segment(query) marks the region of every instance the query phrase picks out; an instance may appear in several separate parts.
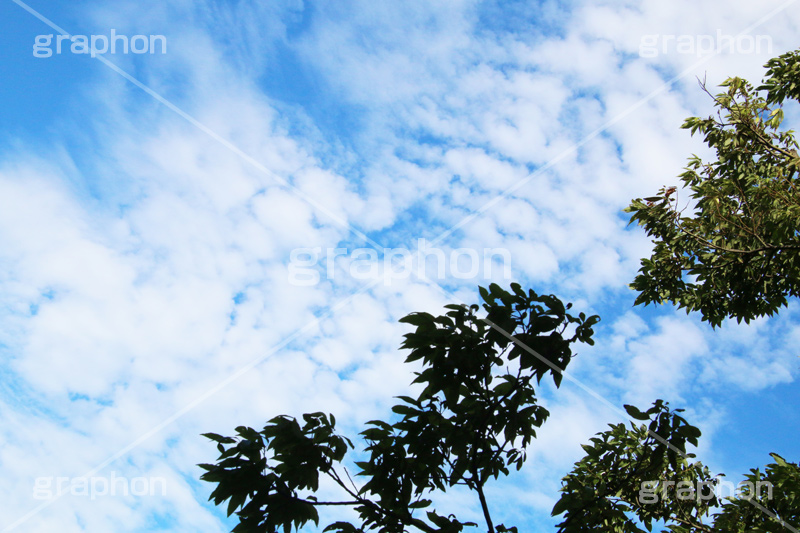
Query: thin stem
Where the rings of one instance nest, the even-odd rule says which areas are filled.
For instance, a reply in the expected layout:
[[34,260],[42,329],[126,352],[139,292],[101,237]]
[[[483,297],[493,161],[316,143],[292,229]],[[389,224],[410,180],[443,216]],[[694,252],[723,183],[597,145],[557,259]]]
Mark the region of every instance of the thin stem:
[[390,516],[395,518],[405,525],[411,525],[426,533],[437,533],[437,530],[433,528],[422,520],[417,519],[410,515],[401,515],[389,509],[386,509],[372,501],[350,490],[333,468],[327,474],[352,497],[356,500],[355,504],[368,506],[386,516]]
[[711,528],[700,523],[695,522],[677,517],[671,517],[671,519],[683,525],[702,531],[710,533],[714,531]]
[[495,533],[495,531],[490,514],[484,493],[483,488],[483,484],[484,483],[480,482],[476,484],[476,490],[478,493],[481,505],[488,529],[488,533]]

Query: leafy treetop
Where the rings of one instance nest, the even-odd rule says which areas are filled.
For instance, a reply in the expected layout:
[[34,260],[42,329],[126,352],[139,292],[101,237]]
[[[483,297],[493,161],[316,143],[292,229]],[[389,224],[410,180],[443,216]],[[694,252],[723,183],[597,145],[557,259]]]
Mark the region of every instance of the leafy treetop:
[[741,78],[730,78],[721,85],[727,90],[713,98],[718,114],[706,118],[690,117],[682,127],[703,134],[706,144],[716,151],[717,160],[706,163],[695,155],[680,178],[695,204],[692,212],[688,213],[676,187],[663,187],[656,196],[636,199],[626,209],[654,240],[655,246],[650,258],[641,260],[641,270],[630,287],[639,292],[636,304],[670,302],[690,311],[700,311],[703,319],[716,327],[727,317],[747,322],[756,317],[773,314],[791,298],[800,295],[800,162],[793,132],[779,130],[784,116],[783,104],[787,100],[800,101],[800,51],[793,51],[767,62],[767,77],[757,89]]

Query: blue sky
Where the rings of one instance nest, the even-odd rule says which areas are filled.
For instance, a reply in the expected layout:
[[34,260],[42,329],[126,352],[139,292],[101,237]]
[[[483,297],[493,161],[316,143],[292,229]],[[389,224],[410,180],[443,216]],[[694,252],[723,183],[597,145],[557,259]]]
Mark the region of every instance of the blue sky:
[[[714,330],[674,308],[634,308],[629,284],[651,244],[621,211],[630,200],[674,183],[690,154],[709,155],[701,141],[678,128],[686,116],[710,114],[711,102],[697,85],[698,76],[714,86],[732,74],[759,81],[766,60],[796,47],[800,8],[795,1],[554,2],[176,1],[155,3],[30,1],[24,5],[73,35],[164,35],[166,53],[33,56],[37,36],[58,33],[16,1],[1,1],[0,115],[0,449],[1,531],[228,531],[232,523],[205,503],[212,486],[198,482],[197,463],[215,460],[215,449],[200,432],[231,434],[240,423],[257,427],[276,414],[329,410],[352,437],[366,420],[387,417],[392,400],[413,379],[398,348],[406,329],[396,321],[413,310],[439,313],[445,303],[477,302],[477,285],[518,283],[575,303],[576,309],[601,315],[594,347],[582,349],[570,368],[575,378],[609,402],[601,402],[567,380],[558,392],[544,386],[541,399],[552,413],[521,472],[489,488],[506,524],[547,531],[561,478],[581,455],[580,443],[622,418],[612,406],[666,399],[704,431],[698,457],[730,480],[770,461],[769,451],[797,461],[799,333],[796,301],[778,317]],[[34,488],[48,479],[107,478],[165,479],[166,495],[37,497]],[[381,259],[363,276],[363,248],[416,250],[420,238],[441,251],[449,262],[441,280],[430,263],[427,281],[405,271],[387,272]],[[458,493],[441,500],[439,510],[477,519],[471,496]],[[695,53],[704,39],[742,33],[736,49],[718,54]],[[296,283],[299,261],[312,257],[319,283]],[[496,252],[490,273],[483,259],[487,249]],[[327,266],[328,249],[341,249]],[[749,51],[747,36],[763,46]]]

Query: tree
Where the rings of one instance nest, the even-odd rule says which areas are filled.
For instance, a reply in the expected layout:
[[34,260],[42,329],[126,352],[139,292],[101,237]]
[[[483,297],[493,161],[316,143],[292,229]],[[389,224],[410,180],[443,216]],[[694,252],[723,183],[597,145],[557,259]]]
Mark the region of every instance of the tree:
[[[691,461],[696,455],[687,452],[686,443],[697,446],[700,431],[686,422],[678,413],[683,410],[670,411],[666,402],[658,400],[644,413],[632,406],[625,406],[630,417],[650,424],[618,424],[592,438],[590,444],[582,446],[587,453],[563,480],[560,499],[553,508],[553,516],[564,514],[564,519],[558,526],[558,533],[573,533],[598,530],[625,533],[651,532],[654,524],[660,522],[672,533],[693,533],[796,532],[800,522],[800,466],[788,462],[777,454],[771,454],[775,462],[767,466],[763,474],[756,468],[739,484],[720,491],[727,498],[719,498],[716,492],[721,482],[699,461]],[[710,515],[715,506],[719,513]]]
[[[682,127],[705,134],[705,142],[716,151],[717,161],[705,163],[695,155],[680,178],[696,203],[687,217],[676,186],[662,188],[657,196],[634,200],[626,210],[655,240],[652,256],[645,260],[631,287],[639,292],[635,304],[671,302],[688,311],[700,311],[703,319],[716,328],[728,317],[746,321],[775,312],[800,290],[800,195],[798,147],[791,131],[780,131],[784,100],[800,100],[800,52],[796,51],[768,61],[767,79],[756,89],[739,77],[724,81],[727,91],[712,98],[719,109],[716,117],[687,119]],[[558,533],[597,530],[631,533],[649,531],[658,521],[674,532],[797,532],[800,525],[800,467],[774,453],[763,474],[757,469],[751,470],[735,495],[721,500],[713,490],[721,481],[685,450],[687,442],[695,446],[701,433],[659,399],[646,413],[626,405],[630,417],[650,424],[612,425],[583,446],[587,454],[563,480],[561,497],[553,510],[553,516],[564,515]],[[709,516],[715,506],[719,512]]]
[[792,297],[800,295],[800,162],[793,132],[780,130],[784,114],[783,105],[786,100],[800,101],[800,51],[792,51],[766,63],[767,77],[757,89],[741,78],[730,78],[721,85],[727,89],[713,98],[717,113],[707,118],[689,117],[682,126],[693,134],[702,132],[706,144],[716,151],[716,161],[706,162],[694,155],[680,178],[694,204],[690,211],[676,186],[664,187],[655,196],[635,199],[626,209],[655,241],[651,258],[642,260],[640,270],[631,287],[639,293],[635,304],[670,302],[688,311],[700,311],[703,319],[716,328],[727,317],[747,322],[756,317],[772,315]]
[[[358,485],[341,463],[353,442],[335,432],[335,417],[321,412],[302,415],[302,422],[284,415],[271,419],[261,431],[240,425],[234,438],[206,432],[205,436],[216,442],[220,453],[217,463],[199,465],[206,470],[201,479],[218,484],[211,495],[216,505],[228,501],[227,514],[236,513],[239,520],[235,532],[265,532],[298,530],[309,522],[319,525],[319,508],[344,505],[353,508],[358,518],[355,523],[338,521],[327,525],[324,530],[346,533],[376,529],[388,533],[400,533],[411,528],[428,533],[461,531],[464,526],[475,526],[432,506],[431,493],[444,492],[457,484],[474,492],[489,533],[517,530],[495,521],[485,495],[485,485],[526,462],[526,449],[550,413],[537,402],[535,387],[549,373],[557,387],[573,355],[572,345],[577,342],[592,344],[593,327],[599,317],[569,314],[570,307],[554,296],[526,292],[516,283],[509,292],[494,284],[480,292],[486,317],[477,318],[478,306],[448,305],[446,314],[436,317],[427,313],[413,313],[400,320],[416,328],[406,335],[402,347],[410,351],[405,362],[423,365],[413,381],[423,389],[417,397],[401,396],[393,409],[395,421],[370,420],[361,435],[366,441],[366,460],[356,462],[357,477],[366,481]],[[339,500],[317,500],[322,475],[343,494]]]

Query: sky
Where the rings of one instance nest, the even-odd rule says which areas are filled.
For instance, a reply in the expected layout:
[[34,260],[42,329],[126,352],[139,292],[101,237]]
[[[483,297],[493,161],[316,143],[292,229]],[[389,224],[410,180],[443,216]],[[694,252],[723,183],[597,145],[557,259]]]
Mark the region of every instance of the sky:
[[[686,117],[711,115],[714,106],[697,81],[712,89],[730,75],[760,81],[767,59],[794,49],[800,29],[800,1],[676,0],[669,2],[442,0],[437,2],[181,0],[159,2],[2,0],[0,8],[0,319],[0,531],[229,531],[235,523],[207,501],[213,486],[199,481],[199,463],[214,462],[217,448],[200,433],[232,434],[239,424],[258,428],[275,415],[322,411],[335,414],[341,432],[354,438],[367,420],[388,417],[394,396],[407,392],[413,369],[403,364],[401,317],[418,310],[439,314],[446,303],[478,303],[478,285],[517,283],[574,303],[575,310],[600,315],[593,347],[581,347],[561,388],[542,386],[540,400],[551,412],[521,471],[488,487],[488,499],[504,522],[528,530],[555,530],[550,512],[563,477],[583,454],[579,444],[623,418],[619,408],[629,402],[644,408],[661,397],[703,431],[697,457],[729,481],[771,461],[770,451],[797,462],[800,389],[800,309],[795,301],[777,317],[714,329],[670,306],[638,308],[628,286],[652,244],[622,211],[631,200],[675,184],[690,155],[711,156],[700,139],[679,128]],[[471,494],[455,493],[437,502],[441,514],[455,513],[464,520],[479,518]],[[417,271],[406,262],[421,246],[427,249],[425,269]],[[96,40],[95,53],[74,44],[82,37]],[[100,51],[114,31],[116,50]],[[93,491],[81,491],[80,480],[94,480]],[[787,109],[788,124],[797,123],[797,110]]]

